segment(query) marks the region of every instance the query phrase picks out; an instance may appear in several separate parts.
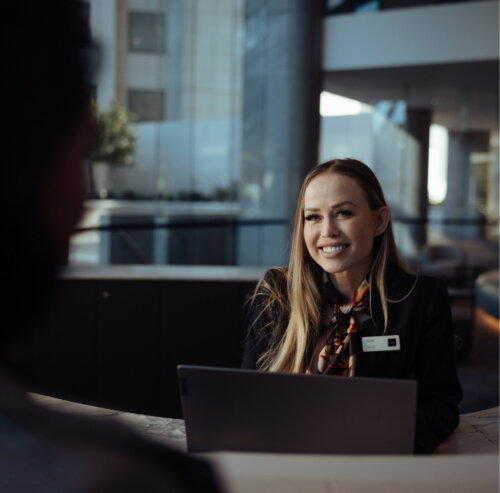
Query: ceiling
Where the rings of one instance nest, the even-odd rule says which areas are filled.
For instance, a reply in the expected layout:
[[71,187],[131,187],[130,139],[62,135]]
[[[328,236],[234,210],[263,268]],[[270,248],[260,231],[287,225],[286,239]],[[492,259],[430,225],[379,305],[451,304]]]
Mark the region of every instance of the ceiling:
[[471,130],[487,130],[498,129],[499,111],[499,60],[494,60],[400,67],[386,67],[382,68],[334,71],[324,73],[323,84],[324,90],[373,105],[382,100],[398,101],[404,99],[410,108],[431,108],[433,112],[433,122],[441,124],[450,129]]

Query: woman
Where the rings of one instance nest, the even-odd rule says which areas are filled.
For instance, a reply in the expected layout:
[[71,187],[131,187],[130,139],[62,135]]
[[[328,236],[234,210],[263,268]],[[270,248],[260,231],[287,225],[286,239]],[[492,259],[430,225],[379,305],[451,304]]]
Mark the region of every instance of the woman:
[[450,309],[445,283],[432,278],[411,275],[397,252],[391,224],[391,213],[386,203],[380,184],[370,168],[355,159],[332,160],[316,167],[306,177],[299,196],[288,269],[276,268],[269,270],[259,284],[252,299],[253,318],[245,349],[242,367],[247,368],[283,372],[412,379],[418,380],[418,401],[415,452],[430,453],[458,425],[458,407],[462,394],[456,371]]

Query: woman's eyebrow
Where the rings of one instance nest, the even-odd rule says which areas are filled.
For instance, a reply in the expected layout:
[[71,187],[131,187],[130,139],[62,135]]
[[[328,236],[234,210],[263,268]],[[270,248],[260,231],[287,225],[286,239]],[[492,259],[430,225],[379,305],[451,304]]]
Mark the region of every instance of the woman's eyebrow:
[[331,208],[336,208],[348,205],[354,206],[355,208],[356,204],[350,201],[344,201],[337,204],[332,205]]
[[[338,208],[343,206],[350,205],[354,207],[357,205],[350,201],[344,201],[330,206],[331,209]],[[314,207],[308,207],[304,209],[304,212],[308,211],[311,212],[315,212],[320,210],[320,208]]]

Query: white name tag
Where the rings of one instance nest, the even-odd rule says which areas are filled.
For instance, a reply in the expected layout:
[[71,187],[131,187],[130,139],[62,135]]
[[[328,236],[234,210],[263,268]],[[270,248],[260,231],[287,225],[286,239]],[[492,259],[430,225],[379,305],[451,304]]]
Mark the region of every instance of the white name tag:
[[387,336],[362,337],[362,346],[363,352],[395,351],[400,350],[400,340],[399,335],[385,335]]

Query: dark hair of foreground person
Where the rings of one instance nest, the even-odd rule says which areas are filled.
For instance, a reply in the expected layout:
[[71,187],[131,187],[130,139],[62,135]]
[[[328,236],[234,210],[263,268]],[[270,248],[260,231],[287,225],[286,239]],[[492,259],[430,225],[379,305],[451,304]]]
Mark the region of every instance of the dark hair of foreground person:
[[219,492],[220,488],[211,466],[207,463],[140,437],[120,424],[48,410],[35,404],[26,392],[22,379],[15,370],[23,338],[34,332],[51,298],[53,281],[59,267],[67,258],[70,235],[81,215],[87,192],[84,161],[95,140],[95,124],[90,110],[89,95],[98,55],[89,35],[84,5],[72,0],[19,0],[2,4],[0,19],[0,45],[3,70],[0,79],[0,93],[2,113],[0,134],[2,151],[3,188],[2,193],[3,236],[1,262],[5,289],[2,297],[0,333],[0,456],[0,487],[1,491],[30,492]]

